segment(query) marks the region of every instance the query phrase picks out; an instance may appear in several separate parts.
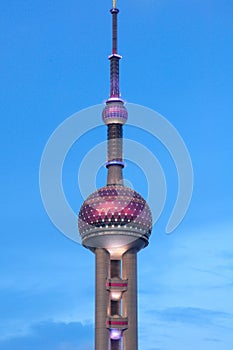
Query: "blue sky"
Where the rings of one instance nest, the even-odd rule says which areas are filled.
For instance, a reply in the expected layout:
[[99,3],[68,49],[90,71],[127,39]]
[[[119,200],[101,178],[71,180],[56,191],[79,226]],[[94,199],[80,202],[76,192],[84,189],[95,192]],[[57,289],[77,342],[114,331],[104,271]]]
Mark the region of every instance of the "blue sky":
[[[166,0],[120,1],[120,52],[124,58],[121,63],[121,76],[122,96],[129,102],[137,103],[158,111],[174,125],[182,136],[189,150],[192,159],[195,177],[193,197],[188,213],[182,223],[172,235],[165,235],[164,230],[175,199],[177,188],[177,175],[171,160],[159,142],[126,126],[125,135],[150,147],[160,161],[168,181],[168,196],[164,211],[154,228],[149,247],[139,254],[139,338],[140,350],[182,350],[187,349],[228,350],[233,347],[232,331],[233,323],[232,297],[233,293],[232,182],[233,174],[232,105],[232,55],[233,5],[231,0]],[[50,135],[62,121],[79,110],[103,102],[108,96],[108,64],[107,57],[110,52],[110,0],[94,2],[28,0],[1,2],[0,37],[1,51],[0,60],[1,82],[0,104],[2,128],[1,143],[2,157],[1,185],[2,197],[1,213],[0,296],[0,350],[52,350],[89,350],[93,348],[94,278],[94,255],[65,237],[52,225],[41,203],[39,184],[39,167],[42,151]],[[83,201],[77,185],[77,168],[83,156],[95,143],[104,141],[106,131],[104,127],[85,135],[79,144],[74,145],[64,165],[63,183],[66,195],[76,213]],[[138,169],[138,179],[132,178],[136,168],[129,164],[125,172],[136,190],[146,196],[147,189]],[[98,177],[98,185],[104,185],[101,175],[106,173],[103,168]]]

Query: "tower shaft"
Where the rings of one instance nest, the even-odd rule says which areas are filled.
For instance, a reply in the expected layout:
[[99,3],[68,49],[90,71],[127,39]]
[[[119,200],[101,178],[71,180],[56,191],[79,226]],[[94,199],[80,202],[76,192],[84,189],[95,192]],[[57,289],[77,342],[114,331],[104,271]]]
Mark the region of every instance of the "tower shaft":
[[118,41],[117,24],[117,17],[119,10],[114,7],[117,4],[113,3],[113,7],[110,11],[112,15],[112,53],[109,57],[110,63],[110,96],[107,102],[108,113],[107,116],[109,120],[107,124],[108,128],[108,159],[107,163],[108,173],[107,184],[110,185],[114,184],[118,184],[123,185],[123,180],[122,169],[124,166],[122,152],[122,141],[123,133],[122,124],[126,121],[122,116],[127,117],[127,113],[125,108],[124,103],[120,98],[119,70],[119,62],[121,57],[117,52]]
[[95,251],[96,262],[95,267],[96,265],[96,279],[95,284],[96,288],[95,301],[95,350],[107,350],[109,342],[109,333],[106,327],[106,315],[108,314],[109,304],[109,294],[106,288],[106,281],[109,276],[109,270],[110,266],[109,264],[110,260],[109,258],[109,254],[106,250],[98,247]]
[[107,185],[91,194],[83,204],[79,214],[79,228],[83,245],[96,254],[96,287],[95,310],[95,350],[138,350],[137,319],[137,252],[146,246],[151,232],[152,222],[151,212],[146,202],[136,191],[124,186],[122,170],[124,166],[123,157],[123,125],[127,122],[128,114],[123,101],[120,97],[119,70],[119,64],[121,57],[118,53],[117,18],[119,11],[116,7],[116,0],[113,0],[113,7],[110,11],[112,15],[112,53],[109,57],[110,63],[110,95],[103,110],[102,117],[108,129],[108,152],[106,166],[108,170]]
[[116,8],[112,8],[110,11],[112,15],[112,53],[109,57],[110,63],[110,98],[119,98],[120,94],[119,81],[119,61],[122,57],[117,53],[118,47],[118,27],[117,16],[119,12],[120,11]]
[[118,124],[109,124],[108,127],[108,164],[107,162],[108,172],[107,183],[108,185],[117,184],[123,184],[123,180],[122,167],[124,166],[123,159],[122,151],[123,143],[122,139],[123,135],[122,125]]
[[128,282],[127,292],[123,294],[123,316],[127,315],[128,319],[128,329],[124,333],[123,338],[124,350],[138,350],[138,336],[137,331],[138,327],[137,314],[137,253],[133,251],[129,251],[124,254],[122,259],[123,279],[127,278]]
[[[109,252],[105,249],[97,248],[99,249],[95,249],[96,263],[96,292],[95,331],[95,350],[138,350],[137,327],[137,252],[133,249],[125,252],[119,260],[112,258]],[[113,298],[114,290],[109,293],[107,286],[107,281],[111,281],[110,285],[114,288],[117,284],[121,289],[123,285],[127,286],[122,293],[122,296],[116,299]],[[106,326],[106,319],[110,319],[109,324],[110,332],[114,332],[114,329],[119,330],[118,328],[124,330],[123,337],[116,338],[116,339],[109,337],[109,332]],[[116,288],[114,293],[119,293]],[[125,322],[126,326],[121,325]],[[120,326],[114,326],[119,323]]]

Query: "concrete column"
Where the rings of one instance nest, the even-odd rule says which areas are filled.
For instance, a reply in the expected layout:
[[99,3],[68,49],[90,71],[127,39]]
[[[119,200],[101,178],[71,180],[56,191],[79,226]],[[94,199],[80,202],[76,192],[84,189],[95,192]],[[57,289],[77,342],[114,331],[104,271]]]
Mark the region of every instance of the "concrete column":
[[110,262],[110,258],[109,254],[106,250],[98,247],[95,251],[96,261],[96,287],[95,310],[95,350],[109,350],[109,332],[106,327],[106,319],[110,305],[109,304],[109,295],[106,289],[106,279],[109,278]]
[[122,167],[118,165],[112,165],[108,167],[108,171],[107,182],[108,185],[121,185],[123,184]]
[[109,349],[114,350],[121,350],[121,343],[119,339],[119,341],[113,340],[111,340],[111,348]]
[[[121,124],[109,124],[108,127],[108,162],[114,161],[118,161],[122,163],[123,132],[123,129]],[[108,172],[107,183],[108,185],[117,184],[123,184],[122,165],[119,164],[117,165],[110,164],[112,165],[107,166],[108,168]]]
[[137,257],[136,253],[132,251],[128,251],[123,255],[122,262],[122,271],[123,279],[128,279],[128,289],[123,295],[123,316],[128,318],[128,329],[124,331],[123,336],[123,350],[138,350],[138,339],[137,326],[138,328],[137,319]]

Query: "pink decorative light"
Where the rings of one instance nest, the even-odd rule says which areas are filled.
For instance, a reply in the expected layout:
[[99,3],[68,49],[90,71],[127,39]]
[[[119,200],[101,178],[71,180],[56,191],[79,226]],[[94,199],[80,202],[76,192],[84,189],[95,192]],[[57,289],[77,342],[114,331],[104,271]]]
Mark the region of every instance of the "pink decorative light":
[[132,223],[146,231],[150,231],[151,227],[151,213],[149,208],[144,199],[136,192],[127,187],[121,186],[113,185],[102,188],[90,195],[84,203],[79,214],[79,228],[81,235],[84,228],[88,225],[96,227],[104,227],[108,225],[119,227],[120,226],[129,225]]
[[111,329],[110,332],[110,339],[115,340],[120,340],[122,336],[122,331],[119,329]]

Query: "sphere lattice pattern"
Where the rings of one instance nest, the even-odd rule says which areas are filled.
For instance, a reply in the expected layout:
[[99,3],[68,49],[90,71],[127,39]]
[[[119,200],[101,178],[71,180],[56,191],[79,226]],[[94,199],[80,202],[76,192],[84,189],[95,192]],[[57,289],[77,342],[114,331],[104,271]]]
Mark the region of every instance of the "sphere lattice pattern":
[[124,229],[128,231],[137,232],[142,236],[146,236],[148,239],[151,232],[152,226],[152,218],[150,209],[145,200],[136,192],[130,188],[119,185],[109,185],[98,190],[89,196],[82,206],[79,213],[79,231],[82,238],[91,232],[108,230],[113,228],[114,229],[118,228],[120,230]]
[[123,104],[122,102],[111,102],[107,103],[104,109],[102,114],[102,118],[105,124],[112,124],[114,123],[123,124],[121,125],[125,124],[128,118],[128,114],[127,110]]

